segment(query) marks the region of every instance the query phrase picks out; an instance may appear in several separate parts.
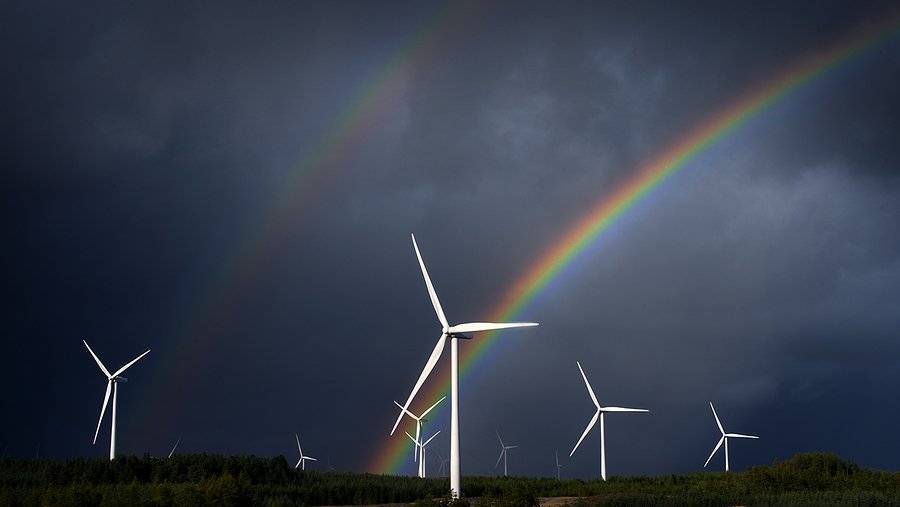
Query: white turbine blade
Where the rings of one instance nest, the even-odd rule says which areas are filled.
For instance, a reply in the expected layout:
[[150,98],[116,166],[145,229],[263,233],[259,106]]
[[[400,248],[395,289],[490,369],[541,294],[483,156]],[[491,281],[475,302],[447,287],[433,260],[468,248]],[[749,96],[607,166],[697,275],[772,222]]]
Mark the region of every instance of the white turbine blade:
[[505,448],[501,450],[501,451],[497,461],[495,465],[495,469],[498,466],[505,452]]
[[420,253],[413,233],[411,234],[412,240],[417,258],[425,281],[428,292],[439,321],[445,330],[449,325],[437,296],[431,280],[426,269],[424,262]]
[[576,361],[576,365],[577,364],[582,376],[588,390],[590,397],[599,411],[601,408],[598,401],[586,376],[580,364],[580,362]]
[[309,461],[317,461],[317,459],[313,457],[304,456],[303,459]]
[[556,466],[559,467],[560,465],[559,466],[558,455],[558,451],[555,452],[556,462]]
[[710,406],[714,415],[715,420],[720,431],[723,435],[725,434],[723,426],[720,421],[715,410],[713,405],[710,401]]
[[303,455],[302,450],[300,443],[298,434],[295,433],[295,436],[296,442],[298,446],[298,450],[302,458]]
[[500,323],[478,322],[474,322],[472,323],[466,323],[455,325],[449,328],[449,333],[470,333],[482,331],[486,331],[513,328],[528,327],[538,326],[538,323],[528,322]]
[[294,468],[297,469],[301,464],[303,460],[303,458],[301,457],[296,464]]
[[500,436],[498,431],[496,430],[495,429],[495,434],[496,434],[501,445],[501,447],[505,447],[501,437]]
[[424,418],[427,414],[439,404],[447,397],[445,396],[444,396],[436,402],[424,412],[420,415],[418,419]]
[[619,407],[602,407],[600,411],[607,412],[642,412],[646,413],[650,410],[644,409],[639,409]]
[[[442,333],[437,342],[434,349],[407,400],[403,408],[405,412],[418,391],[433,369],[440,357],[446,343],[447,335]],[[403,411],[401,411],[390,433],[393,435],[403,416]]]
[[704,465],[704,469],[707,466],[711,459],[722,445],[725,439],[725,438],[724,434],[720,439],[710,455],[708,459]]
[[510,446],[505,446],[505,449],[513,449],[518,447],[518,445],[514,445]]
[[599,409],[594,415],[587,426],[582,435],[574,447],[570,454],[570,458],[577,449],[580,444],[584,439],[588,433],[596,423],[600,414]]
[[403,432],[409,437],[409,439],[413,441],[417,448],[419,445],[419,443],[417,439],[416,439],[411,435],[407,432]]
[[440,430],[439,430],[426,441],[422,444],[422,447],[424,447],[428,445],[440,432]]
[[733,433],[729,433],[724,436],[731,438],[731,437],[738,438],[753,439],[757,439],[760,437],[756,436]]
[[146,355],[150,353],[149,349],[122,367],[113,374],[112,377],[115,377],[119,375],[139,360]]
[[101,361],[98,357],[88,345],[84,339],[83,342],[89,352],[94,359],[97,364],[103,372],[108,378],[112,377]]
[[100,415],[92,444],[96,444],[97,437],[99,432],[100,426],[102,422],[109,399],[112,387],[112,381],[111,378],[108,382]]
[[416,416],[411,412],[405,408],[396,401],[394,401],[395,405],[396,405],[400,408],[403,413],[405,413],[411,417],[416,420],[419,420],[420,418]]
[[180,443],[181,437],[179,437],[168,455],[168,458],[171,458]]

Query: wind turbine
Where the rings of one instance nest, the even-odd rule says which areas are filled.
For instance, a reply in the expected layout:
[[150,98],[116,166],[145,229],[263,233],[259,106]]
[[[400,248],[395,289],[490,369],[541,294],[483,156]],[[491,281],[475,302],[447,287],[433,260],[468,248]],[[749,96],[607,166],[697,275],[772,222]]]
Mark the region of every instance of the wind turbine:
[[436,402],[424,412],[418,416],[414,414],[395,401],[394,404],[401,408],[402,412],[408,415],[416,421],[416,435],[414,441],[416,442],[416,446],[414,454],[414,462],[417,461],[419,455],[422,451],[419,446],[421,433],[422,423],[428,420],[424,419],[426,415],[446,398],[446,395]]
[[440,473],[441,477],[445,470],[446,466],[449,461],[449,458],[446,458],[441,454],[436,451],[435,452],[440,460],[441,461],[441,465],[439,475]]
[[710,455],[707,461],[704,465],[704,469],[707,466],[711,459],[722,445],[724,441],[725,451],[725,471],[728,472],[729,468],[728,439],[733,438],[758,439],[758,436],[749,435],[734,433],[726,433],[721,422],[720,421],[713,406],[712,402],[709,403],[717,425],[722,435],[720,439]]
[[412,437],[408,432],[404,432],[414,443],[420,454],[419,456],[418,477],[425,478],[425,447],[441,432],[439,430],[434,434],[426,441],[422,443],[417,439]]
[[174,454],[175,451],[180,443],[181,439],[181,436],[179,436],[176,442],[168,455],[168,458],[171,458]]
[[499,442],[501,446],[501,451],[496,464],[495,465],[495,469],[499,464],[501,459],[503,459],[504,467],[504,477],[507,477],[507,464],[508,450],[519,447],[516,445],[508,446],[503,443],[502,439],[497,431],[495,429],[495,434],[497,435]]
[[305,456],[302,451],[301,444],[300,446],[299,438],[298,434],[295,434],[295,437],[297,444],[300,457],[298,461],[295,466],[295,469],[300,468],[305,471],[305,461],[317,461],[317,459],[309,456]]
[[100,415],[92,444],[95,444],[111,393],[112,392],[111,434],[109,460],[113,460],[115,456],[116,430],[117,394],[117,384],[128,380],[120,375],[131,366],[150,352],[149,349],[113,373],[111,374],[103,364],[84,339],[83,341],[85,346],[103,373],[107,376],[108,382]]
[[558,451],[555,452],[556,463],[557,475],[557,479],[560,480],[560,474],[562,466],[559,462],[558,457]]
[[440,357],[448,338],[451,342],[451,433],[450,456],[450,484],[453,497],[457,498],[462,495],[460,481],[459,391],[458,380],[458,340],[471,338],[464,333],[470,333],[520,327],[537,326],[537,323],[493,323],[479,322],[450,325],[443,311],[415,240],[415,235],[411,235],[414,248],[430,298],[439,322],[442,326],[440,335],[435,346],[399,415],[391,431],[393,435],[404,413],[435,366]]
[[597,410],[570,454],[570,458],[577,449],[588,433],[597,422],[598,418],[600,422],[601,454],[601,479],[607,480],[606,466],[605,445],[605,434],[604,423],[605,413],[610,412],[649,412],[649,410],[617,407],[601,407],[594,393],[580,364],[580,362],[576,361],[590,396]]

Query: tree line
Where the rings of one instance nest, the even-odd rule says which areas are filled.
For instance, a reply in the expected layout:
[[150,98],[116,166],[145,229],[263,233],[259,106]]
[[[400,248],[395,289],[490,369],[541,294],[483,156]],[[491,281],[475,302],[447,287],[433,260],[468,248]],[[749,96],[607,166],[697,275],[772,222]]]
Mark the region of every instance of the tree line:
[[[450,505],[447,478],[423,478],[338,472],[295,471],[283,457],[225,456],[200,454],[166,458],[124,456],[111,462],[103,459],[75,459],[64,461],[45,459],[0,459],[0,505],[20,506],[55,505],[235,505],[359,505],[383,503],[415,503],[422,506]],[[558,480],[554,478],[498,477],[465,477],[463,487],[470,500],[459,501],[457,505],[516,506],[536,505],[540,497],[579,497],[574,505],[900,505],[900,473],[866,470],[829,453],[798,454],[787,460],[735,473],[709,472],[651,477],[613,477],[610,481]]]

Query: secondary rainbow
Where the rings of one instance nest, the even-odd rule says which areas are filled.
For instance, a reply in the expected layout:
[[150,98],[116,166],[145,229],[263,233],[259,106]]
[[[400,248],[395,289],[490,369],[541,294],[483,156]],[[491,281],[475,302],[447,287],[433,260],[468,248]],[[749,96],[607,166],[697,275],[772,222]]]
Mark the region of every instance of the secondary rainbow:
[[[893,15],[818,53],[776,76],[711,116],[634,173],[611,192],[603,195],[589,211],[583,215],[512,284],[485,320],[502,322],[519,318],[522,311],[551,281],[555,279],[589,246],[600,240],[612,224],[651,191],[701,153],[754,117],[798,88],[812,81],[856,56],[896,35],[900,26],[898,15]],[[376,473],[397,473],[407,461],[407,439],[393,438],[377,450],[367,469]],[[496,333],[486,333],[461,348],[460,375],[464,376],[483,356],[495,341]],[[432,402],[449,392],[449,371],[442,370],[419,399],[419,403]]]
[[339,170],[380,124],[379,120],[395,105],[404,92],[406,81],[415,70],[429,65],[437,53],[460,38],[475,24],[473,19],[486,6],[475,2],[446,2],[420,25],[400,48],[389,56],[383,64],[358,85],[338,115],[326,127],[311,148],[285,175],[275,194],[268,199],[257,223],[242,234],[234,235],[242,240],[225,257],[212,281],[201,290],[195,306],[177,327],[178,352],[160,361],[171,369],[164,376],[167,385],[157,391],[154,400],[145,405],[147,414],[171,414],[173,410],[157,410],[162,404],[169,408],[182,406],[187,396],[182,387],[205,359],[207,350],[217,343],[216,336],[221,335],[238,309],[241,297],[252,290],[252,284],[268,266],[303,211],[315,197],[320,184]]

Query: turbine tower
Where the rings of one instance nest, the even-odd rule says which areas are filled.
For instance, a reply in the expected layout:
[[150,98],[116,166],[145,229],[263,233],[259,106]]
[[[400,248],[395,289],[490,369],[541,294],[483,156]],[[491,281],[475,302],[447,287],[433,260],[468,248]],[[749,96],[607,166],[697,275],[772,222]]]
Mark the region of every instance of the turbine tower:
[[106,376],[108,381],[103,403],[93,441],[95,445],[98,434],[112,391],[111,437],[109,459],[113,460],[115,456],[117,403],[117,385],[121,382],[127,382],[127,378],[120,375],[131,366],[150,352],[149,349],[119,369],[115,372],[111,374],[98,357],[84,340],[82,341],[101,370]]
[[605,431],[604,424],[605,414],[609,412],[649,412],[649,410],[617,407],[601,407],[583,370],[579,362],[576,361],[592,401],[597,410],[570,454],[570,458],[577,449],[588,433],[597,422],[598,418],[600,422],[601,456],[601,478],[605,481],[607,478],[606,467],[605,444]]
[[506,452],[510,449],[517,448],[517,445],[508,446],[503,443],[502,439],[499,434],[499,432],[495,430],[495,434],[497,435],[501,448],[501,451],[496,464],[495,465],[495,469],[499,464],[502,458],[504,465],[504,477],[508,476],[507,462],[508,452]]
[[426,478],[425,463],[425,448],[440,432],[440,430],[434,434],[426,441],[422,443],[417,439],[412,437],[408,432],[404,432],[414,443],[417,450],[419,454],[418,467],[418,478]]
[[759,439],[758,436],[749,435],[734,433],[726,433],[720,420],[717,415],[712,402],[709,403],[717,425],[722,435],[720,439],[710,455],[707,461],[704,465],[704,469],[706,467],[712,458],[724,442],[725,450],[725,471],[729,472],[729,463],[728,440],[730,438]]
[[427,422],[427,419],[424,419],[426,415],[446,398],[446,395],[436,402],[424,412],[418,416],[414,414],[395,401],[394,402],[401,410],[416,421],[416,435],[414,441],[416,442],[416,446],[414,450],[414,462],[418,461],[418,456],[423,450],[419,447],[422,425],[422,423]]
[[305,461],[317,461],[317,459],[303,454],[301,446],[299,440],[298,434],[295,434],[295,437],[300,457],[298,461],[295,466],[295,469],[300,468],[305,471]]
[[537,326],[537,323],[492,323],[480,322],[459,324],[451,326],[446,318],[428,274],[415,240],[415,235],[411,235],[414,248],[431,301],[441,327],[441,334],[435,346],[399,415],[392,429],[390,434],[393,435],[404,413],[433,369],[440,357],[448,338],[451,342],[451,409],[450,478],[451,494],[456,498],[462,496],[460,481],[460,459],[459,410],[458,361],[458,339],[470,339],[465,333],[470,333],[520,327]]
[[559,480],[561,479],[560,474],[562,466],[559,462],[558,457],[558,451],[555,452],[556,463],[556,467],[557,479]]

